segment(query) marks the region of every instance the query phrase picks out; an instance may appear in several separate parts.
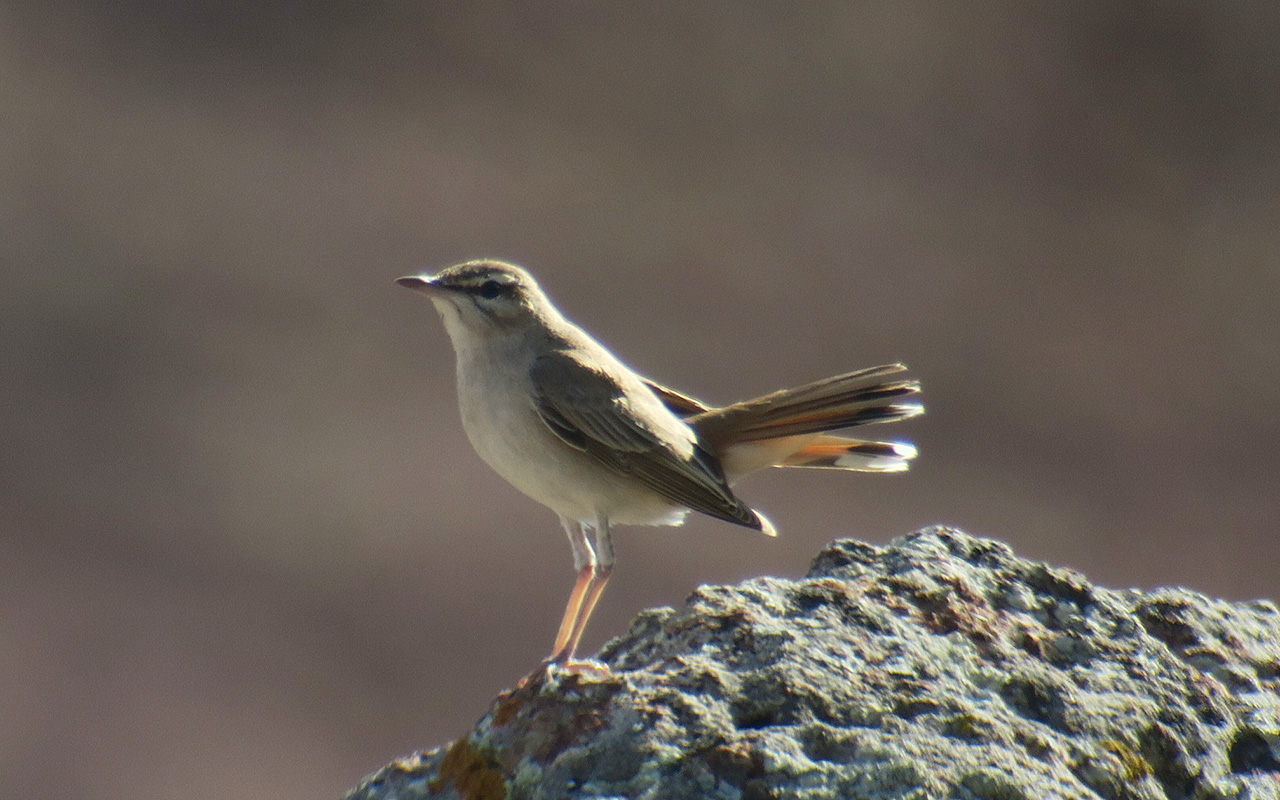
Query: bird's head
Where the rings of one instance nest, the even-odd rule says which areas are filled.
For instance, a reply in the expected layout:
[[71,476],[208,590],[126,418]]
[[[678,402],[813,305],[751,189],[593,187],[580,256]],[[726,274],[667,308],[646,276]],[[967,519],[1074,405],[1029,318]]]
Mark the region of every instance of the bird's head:
[[434,275],[400,277],[395,283],[427,295],[442,316],[450,334],[456,344],[458,335],[492,335],[514,331],[538,324],[556,313],[533,277],[521,267],[495,260],[475,260],[449,267]]

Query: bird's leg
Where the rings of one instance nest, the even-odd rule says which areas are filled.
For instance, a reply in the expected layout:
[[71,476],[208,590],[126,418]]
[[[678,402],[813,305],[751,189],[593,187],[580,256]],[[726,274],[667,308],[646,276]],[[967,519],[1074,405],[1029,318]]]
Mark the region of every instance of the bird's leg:
[[568,536],[572,548],[577,578],[564,613],[549,661],[552,663],[565,664],[571,660],[576,642],[571,639],[582,611],[584,598],[587,594],[596,569],[597,559],[586,534],[585,525],[561,516],[561,522]]
[[577,619],[569,638],[566,666],[578,671],[604,675],[609,674],[609,668],[604,664],[593,660],[573,661],[573,655],[584,632],[587,623],[611,575],[615,559],[608,520],[603,516],[599,516],[595,524],[593,550],[596,560]]

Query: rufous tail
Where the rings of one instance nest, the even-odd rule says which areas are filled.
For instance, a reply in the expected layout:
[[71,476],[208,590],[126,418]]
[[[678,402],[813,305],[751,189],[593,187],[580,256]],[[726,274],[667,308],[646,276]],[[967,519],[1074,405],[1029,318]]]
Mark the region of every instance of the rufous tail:
[[903,401],[921,391],[917,380],[893,378],[906,370],[903,364],[890,364],[848,373],[717,409],[708,409],[690,415],[686,420],[698,431],[701,442],[724,457],[729,471],[743,473],[769,465],[885,472],[904,471],[917,450],[908,443],[862,440],[830,435],[828,431],[911,418],[925,411],[919,402]]

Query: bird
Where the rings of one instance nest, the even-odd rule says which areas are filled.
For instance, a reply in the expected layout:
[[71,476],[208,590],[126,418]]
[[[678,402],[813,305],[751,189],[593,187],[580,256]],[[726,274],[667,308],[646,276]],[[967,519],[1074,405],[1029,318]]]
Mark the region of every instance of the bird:
[[910,399],[921,391],[919,381],[904,377],[905,365],[896,363],[849,372],[718,408],[641,376],[557,309],[528,270],[510,263],[483,258],[451,266],[436,273],[401,277],[395,283],[427,296],[440,315],[455,352],[458,400],[464,429],[478,456],[519,491],[556,513],[569,540],[577,575],[546,664],[581,674],[608,675],[609,667],[598,661],[577,658],[576,652],[587,623],[616,564],[611,532],[613,525],[680,525],[691,510],[775,537],[775,525],[737,496],[731,484],[745,475],[769,467],[807,467],[872,472],[904,472],[918,452],[909,442],[854,439],[830,433],[840,429],[907,419],[923,413],[923,405]]

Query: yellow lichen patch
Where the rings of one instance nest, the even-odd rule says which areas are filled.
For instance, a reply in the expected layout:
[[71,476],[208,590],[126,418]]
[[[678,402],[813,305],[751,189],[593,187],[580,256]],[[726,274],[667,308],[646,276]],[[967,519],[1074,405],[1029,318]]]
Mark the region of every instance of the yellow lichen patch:
[[494,764],[476,751],[468,739],[464,737],[454,742],[446,753],[440,764],[437,779],[431,782],[431,791],[439,792],[445,783],[451,783],[459,795],[466,800],[505,800],[506,786],[502,775]]
[[503,727],[512,721],[524,703],[525,698],[513,692],[500,697],[493,710],[492,723],[493,727]]
[[1135,781],[1152,774],[1152,770],[1149,764],[1140,754],[1123,742],[1113,739],[1107,739],[1098,744],[1101,748],[1113,754],[1121,763],[1125,772],[1124,778],[1129,781]]
[[964,739],[982,739],[991,735],[992,725],[990,721],[971,713],[963,712],[953,716],[945,722],[944,732],[948,735]]
[[[423,753],[413,753],[415,754],[394,760],[389,766],[390,770],[410,775],[417,773],[423,770]],[[437,751],[434,749],[426,754],[431,756]]]

